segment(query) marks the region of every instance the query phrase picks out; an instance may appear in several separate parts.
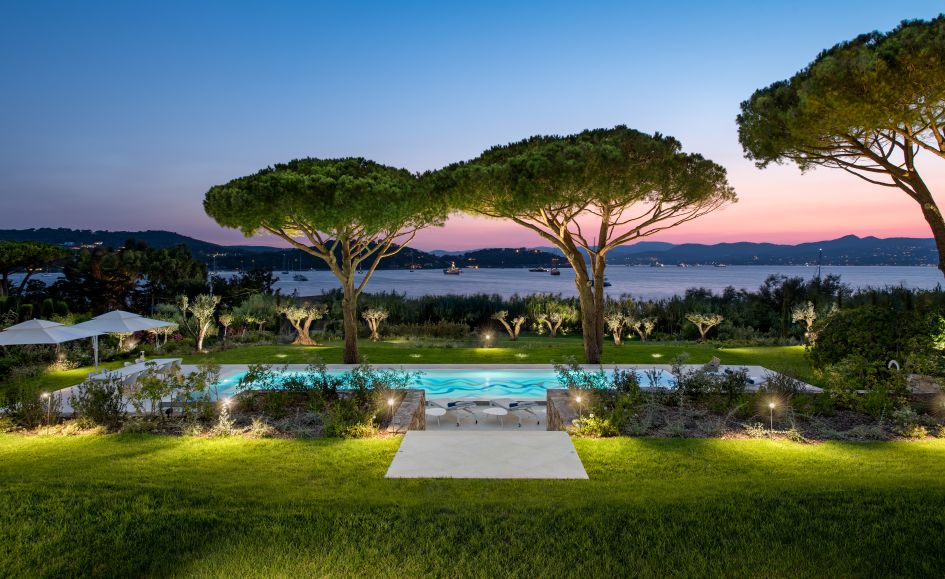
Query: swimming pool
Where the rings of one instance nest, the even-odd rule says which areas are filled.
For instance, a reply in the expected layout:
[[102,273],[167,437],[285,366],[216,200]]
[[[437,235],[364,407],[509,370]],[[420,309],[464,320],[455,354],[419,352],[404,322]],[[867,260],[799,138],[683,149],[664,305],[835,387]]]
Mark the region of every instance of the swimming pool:
[[[427,398],[472,399],[489,399],[504,398],[527,399],[545,399],[547,388],[562,388],[553,369],[424,369],[411,387],[425,390]],[[238,382],[246,373],[240,372],[227,377],[217,384],[219,396],[229,396],[235,394]],[[672,376],[667,371],[656,369],[657,382],[655,386],[665,388],[672,387]],[[652,385],[645,369],[635,369],[641,384],[644,388]],[[302,374],[302,371],[288,371],[280,373],[285,377]],[[341,370],[331,374],[342,374]],[[613,370],[606,370],[609,374]]]

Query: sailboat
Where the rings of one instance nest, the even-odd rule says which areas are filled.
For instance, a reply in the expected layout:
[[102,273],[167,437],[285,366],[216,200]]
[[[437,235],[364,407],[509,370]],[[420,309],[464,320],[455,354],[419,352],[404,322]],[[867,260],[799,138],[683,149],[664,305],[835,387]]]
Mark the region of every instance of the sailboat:
[[299,282],[303,282],[308,281],[308,278],[301,273],[301,256],[299,259],[299,268],[298,272],[294,275],[293,276],[293,280]]
[[558,262],[558,258],[553,258],[552,261],[552,266],[549,272],[551,276],[559,276],[562,274],[561,273],[557,266]]

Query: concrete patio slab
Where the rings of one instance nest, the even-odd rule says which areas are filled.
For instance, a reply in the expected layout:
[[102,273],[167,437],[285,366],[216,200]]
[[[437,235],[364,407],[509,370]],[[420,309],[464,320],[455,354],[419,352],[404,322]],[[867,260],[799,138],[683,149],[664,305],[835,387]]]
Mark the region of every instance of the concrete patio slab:
[[444,432],[440,431],[411,431],[406,433],[399,449],[387,472],[386,478],[467,478],[490,479],[588,479],[587,474],[567,432],[517,431],[513,432],[489,431]]

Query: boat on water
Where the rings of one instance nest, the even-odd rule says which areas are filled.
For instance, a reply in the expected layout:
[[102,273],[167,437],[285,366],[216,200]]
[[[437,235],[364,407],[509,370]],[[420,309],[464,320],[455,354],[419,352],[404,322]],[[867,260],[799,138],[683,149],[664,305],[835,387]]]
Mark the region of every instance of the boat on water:
[[553,276],[560,276],[561,274],[560,270],[556,267],[553,267],[549,270],[549,274]]
[[656,261],[652,263],[651,262],[650,267],[660,267],[661,269],[665,265],[658,261]]
[[[603,287],[610,287],[613,285],[609,281],[607,277],[605,277],[603,283]],[[594,281],[592,278],[590,281],[592,288],[594,285]]]
[[461,274],[462,270],[456,266],[455,261],[451,263],[450,267],[443,270],[443,273],[449,275],[457,275]]
[[539,267],[531,268],[528,270],[531,272],[540,272],[544,273],[549,271],[548,269],[540,266]]
[[296,273],[298,274],[293,275],[293,280],[299,282],[309,281],[308,280],[308,278],[300,273]]
[[718,263],[714,265],[714,267],[721,268],[727,267],[727,265],[723,263]]
[[688,268],[689,266],[688,264],[684,263],[681,263],[677,264],[677,267],[682,268]]

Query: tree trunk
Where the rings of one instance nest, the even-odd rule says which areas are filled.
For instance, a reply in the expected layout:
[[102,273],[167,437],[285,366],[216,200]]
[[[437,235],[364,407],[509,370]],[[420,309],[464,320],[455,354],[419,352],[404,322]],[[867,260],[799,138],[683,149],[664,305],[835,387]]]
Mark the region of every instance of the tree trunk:
[[303,323],[297,322],[291,319],[290,321],[297,333],[297,336],[293,343],[295,345],[313,346],[317,344],[311,339],[309,331],[311,323],[311,320],[307,320]]
[[600,364],[601,348],[596,339],[597,331],[595,324],[596,318],[595,305],[589,279],[583,275],[576,275],[576,283],[581,311],[581,319],[583,342],[585,354],[585,362],[589,364]]
[[[604,291],[606,259],[605,255],[597,255],[592,261],[592,265],[594,277],[593,297],[594,301],[594,336],[598,352],[602,354],[605,340],[604,303]],[[593,363],[598,363],[598,360]]]
[[197,342],[196,344],[198,353],[204,353],[203,344],[206,333],[206,329],[203,327],[201,327],[198,332],[197,338]]
[[14,295],[18,297],[22,295],[23,290],[27,284],[34,272],[28,268],[25,272],[25,276],[19,285]]
[[357,312],[357,299],[353,285],[353,274],[352,276],[352,283],[348,284],[344,287],[344,295],[342,300],[344,347],[343,362],[346,364],[356,364],[360,361],[358,352],[357,333],[358,329]]
[[919,202],[922,210],[923,216],[930,227],[932,232],[938,254],[938,268],[945,276],[945,222],[939,209],[930,192],[923,182],[920,182],[916,188],[920,193]]

